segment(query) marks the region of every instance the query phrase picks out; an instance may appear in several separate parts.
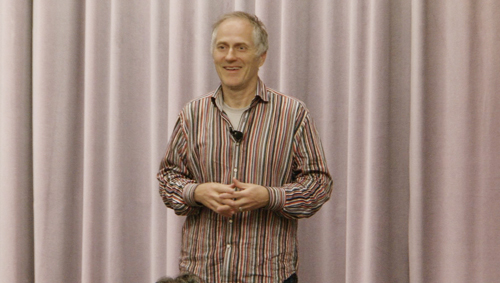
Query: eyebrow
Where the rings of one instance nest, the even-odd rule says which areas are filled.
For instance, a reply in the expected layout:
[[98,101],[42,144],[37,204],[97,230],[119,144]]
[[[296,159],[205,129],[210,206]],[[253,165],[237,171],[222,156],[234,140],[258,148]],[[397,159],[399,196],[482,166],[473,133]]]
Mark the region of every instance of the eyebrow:
[[[250,48],[251,46],[248,44],[244,42],[238,42],[232,45],[235,46],[245,46]],[[230,46],[230,44],[228,42],[224,41],[219,41],[221,42],[217,42],[216,41],[215,46],[224,45]]]

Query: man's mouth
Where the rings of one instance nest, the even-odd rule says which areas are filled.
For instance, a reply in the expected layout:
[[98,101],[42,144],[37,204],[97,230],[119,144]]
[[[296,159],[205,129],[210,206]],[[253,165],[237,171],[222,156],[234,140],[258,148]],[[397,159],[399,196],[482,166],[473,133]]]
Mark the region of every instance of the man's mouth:
[[231,71],[235,71],[241,69],[241,67],[224,67],[225,70]]

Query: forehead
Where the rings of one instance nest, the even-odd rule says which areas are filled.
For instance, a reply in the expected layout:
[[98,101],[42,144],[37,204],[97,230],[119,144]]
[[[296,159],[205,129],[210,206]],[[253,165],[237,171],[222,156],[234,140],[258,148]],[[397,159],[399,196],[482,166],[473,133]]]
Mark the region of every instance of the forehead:
[[240,42],[242,43],[253,44],[253,27],[251,23],[245,19],[235,18],[231,18],[222,22],[219,26],[217,30],[216,43],[224,42],[229,43],[235,43]]

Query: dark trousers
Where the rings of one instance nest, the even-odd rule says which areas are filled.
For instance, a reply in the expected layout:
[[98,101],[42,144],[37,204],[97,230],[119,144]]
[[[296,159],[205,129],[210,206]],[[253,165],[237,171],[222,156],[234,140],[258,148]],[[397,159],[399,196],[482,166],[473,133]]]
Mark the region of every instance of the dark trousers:
[[282,283],[298,283],[298,278],[296,274],[291,275],[288,279],[287,279]]

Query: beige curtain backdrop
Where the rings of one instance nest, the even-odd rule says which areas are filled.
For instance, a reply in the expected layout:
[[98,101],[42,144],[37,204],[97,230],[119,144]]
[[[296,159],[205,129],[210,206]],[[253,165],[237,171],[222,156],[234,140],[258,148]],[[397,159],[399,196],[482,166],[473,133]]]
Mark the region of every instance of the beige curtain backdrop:
[[0,282],[151,282],[163,275],[176,276],[182,219],[166,208],[160,199],[155,176],[179,110],[188,100],[206,93],[219,85],[209,51],[211,24],[220,14],[238,9],[257,14],[268,26],[271,46],[260,77],[270,86],[304,101],[312,112],[322,137],[334,183],[332,199],[313,217],[299,222],[300,281],[305,282],[446,282],[498,282],[500,275],[500,52],[500,1],[494,0],[201,0],[84,0],[0,0]]

